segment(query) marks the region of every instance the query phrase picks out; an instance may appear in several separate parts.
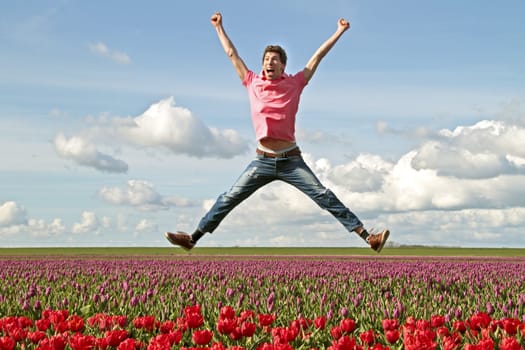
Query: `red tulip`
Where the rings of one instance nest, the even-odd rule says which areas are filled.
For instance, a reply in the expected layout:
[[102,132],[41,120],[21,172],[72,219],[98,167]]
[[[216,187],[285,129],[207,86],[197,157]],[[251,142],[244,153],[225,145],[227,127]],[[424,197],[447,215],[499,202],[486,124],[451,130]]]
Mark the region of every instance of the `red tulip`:
[[97,338],[96,341],[96,348],[102,350],[106,350],[108,347],[107,339],[105,337],[103,338]]
[[385,331],[390,330],[397,330],[399,327],[399,323],[397,319],[383,319],[382,322],[382,326]]
[[506,318],[508,319],[503,319],[501,322],[503,328],[507,334],[512,336],[516,335],[518,331],[518,327],[520,326],[520,320],[511,318]]
[[53,323],[52,321],[53,328],[54,326],[55,333],[63,333],[68,331],[69,329],[69,325],[67,321],[59,321],[61,322]]
[[69,340],[69,344],[73,350],[90,350],[95,348],[96,346],[96,339],[94,336],[77,333],[77,334],[73,335]]
[[360,334],[359,337],[363,343],[368,345],[369,346],[375,343],[375,335],[373,330],[369,330]]
[[42,331],[36,330],[38,331],[30,332],[28,333],[27,337],[33,344],[37,344],[43,339],[47,337],[46,333]]
[[35,322],[36,328],[40,331],[46,332],[49,329],[51,322],[49,319],[40,319]]
[[387,330],[385,333],[385,337],[388,343],[393,344],[397,342],[399,340],[400,336],[400,332],[396,329],[394,330]]
[[261,327],[269,326],[273,323],[276,318],[275,315],[267,314],[259,314],[258,316],[258,320]]
[[229,338],[233,340],[238,340],[242,339],[243,335],[242,335],[240,327],[236,326],[229,334]]
[[324,316],[320,316],[314,319],[314,325],[316,329],[320,329],[321,330],[325,329],[326,324],[327,320],[328,319]]
[[273,344],[267,343],[264,343],[260,344],[257,348],[257,350],[275,350],[275,348]]
[[448,328],[444,326],[440,326],[442,327],[438,327],[435,331],[435,335],[436,333],[437,337],[442,338],[450,335],[450,332]]
[[22,328],[29,328],[33,326],[33,320],[30,319],[24,316],[20,316],[22,317],[18,317],[17,321],[18,325]]
[[345,333],[351,334],[349,333],[351,333],[355,330],[356,326],[355,320],[347,318],[342,320],[341,319],[340,326],[341,330]]
[[[211,347],[210,346],[210,350],[226,350],[226,347],[221,343],[213,343]],[[244,348],[236,346],[232,346],[227,349],[231,350],[244,350]]]
[[470,317],[469,321],[469,325],[471,329],[478,330],[482,330],[480,329],[486,328],[490,325],[491,319],[489,315],[485,313],[481,312],[478,313]]
[[124,330],[113,330],[111,331],[107,331],[105,335],[105,337],[109,346],[113,347],[117,347],[120,343],[129,337],[128,331]]
[[255,334],[256,328],[256,324],[249,322],[245,322],[241,324],[241,332],[244,337],[251,337]]
[[204,322],[204,319],[201,313],[200,306],[198,305],[193,305],[195,306],[186,307],[184,311],[186,323],[188,327],[192,329],[200,327]]
[[81,332],[84,328],[84,319],[81,317],[77,315],[73,315],[69,317],[67,322],[69,330],[73,332]]
[[159,329],[162,334],[166,334],[174,330],[176,326],[176,325],[175,321],[173,321],[169,320],[162,323],[161,324]]
[[202,315],[200,314],[191,314],[193,315],[189,315],[186,319],[187,324],[189,328],[194,329],[199,327],[203,325],[204,321],[204,319]]
[[186,320],[183,318],[177,318],[176,320],[177,328],[183,332],[185,332],[188,328],[188,326]]
[[443,326],[445,323],[445,318],[444,316],[434,315],[435,316],[431,316],[431,322],[430,320],[431,325],[433,328],[437,328]]
[[138,341],[132,338],[128,338],[122,342],[118,345],[117,350],[135,350],[136,348],[140,348]]
[[340,338],[332,342],[332,347],[330,347],[331,349],[336,350],[351,350],[356,348],[356,342],[355,338],[351,338],[347,335],[345,335]]
[[22,328],[21,328],[14,324],[10,324],[7,328],[7,334],[15,340],[15,342],[19,342],[25,339],[27,336],[28,331]]
[[38,349],[48,350],[64,350],[66,346],[67,342],[65,337],[61,335],[56,335],[49,338],[43,339],[40,343],[38,347]]
[[204,345],[209,344],[213,337],[213,332],[209,330],[197,330],[193,332],[192,339],[195,344],[200,345]]
[[237,320],[235,319],[219,319],[217,322],[217,331],[222,334],[230,334],[237,326]]
[[299,333],[299,331],[297,328],[289,327],[274,327],[271,332],[274,340],[274,343],[281,344],[289,343],[295,339]]
[[422,331],[416,331],[412,333],[405,333],[403,341],[405,350],[417,350],[426,349],[431,350],[437,348],[437,343],[433,341],[433,339],[428,337],[426,332]]
[[137,317],[133,320],[133,324],[135,328],[139,329],[143,329],[147,331],[152,332],[155,328],[157,325],[157,323],[154,316],[143,316],[141,317]]
[[241,312],[239,316],[240,321],[242,322],[253,319],[255,314],[253,311],[249,310],[245,310]]
[[461,346],[462,339],[461,335],[458,334],[460,333],[453,333],[453,334],[449,336],[445,336],[442,341],[444,350],[459,350]]
[[225,306],[220,309],[219,318],[222,319],[234,319],[235,317],[235,310],[230,306]]
[[342,337],[342,331],[340,327],[339,326],[335,326],[330,329],[330,333],[333,339],[337,339],[336,340]]
[[180,330],[176,330],[169,333],[168,334],[168,339],[170,340],[170,344],[179,344],[182,339],[183,335],[183,332]]
[[0,350],[13,350],[15,347],[16,343],[14,339],[8,336],[4,336],[0,337]]
[[172,345],[167,334],[160,334],[150,339],[148,346],[148,350],[166,350],[171,349]]
[[502,350],[523,350],[523,348],[518,342],[516,338],[512,337],[507,337],[502,339],[499,345],[499,349]]

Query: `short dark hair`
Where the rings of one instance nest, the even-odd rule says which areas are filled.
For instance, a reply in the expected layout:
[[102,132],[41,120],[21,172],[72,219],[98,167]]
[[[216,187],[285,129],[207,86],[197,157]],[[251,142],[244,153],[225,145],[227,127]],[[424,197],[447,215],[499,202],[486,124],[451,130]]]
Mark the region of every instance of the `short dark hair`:
[[285,66],[287,62],[287,56],[285,51],[281,46],[277,45],[268,45],[265,49],[263,54],[263,58],[262,59],[264,63],[264,58],[267,52],[273,52],[279,54],[280,58],[280,60]]

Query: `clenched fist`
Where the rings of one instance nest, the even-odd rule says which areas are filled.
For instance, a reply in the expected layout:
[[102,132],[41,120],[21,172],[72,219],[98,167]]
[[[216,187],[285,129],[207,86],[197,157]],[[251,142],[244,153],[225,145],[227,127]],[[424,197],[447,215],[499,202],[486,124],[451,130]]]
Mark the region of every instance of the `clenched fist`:
[[210,20],[211,20],[211,24],[215,27],[222,25],[222,17],[221,13],[217,12],[213,14]]

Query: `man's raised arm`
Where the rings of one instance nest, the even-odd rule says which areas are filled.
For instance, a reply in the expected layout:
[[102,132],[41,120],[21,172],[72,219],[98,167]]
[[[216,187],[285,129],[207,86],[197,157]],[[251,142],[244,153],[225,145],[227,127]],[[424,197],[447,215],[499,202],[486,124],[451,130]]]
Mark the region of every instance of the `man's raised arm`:
[[310,80],[315,72],[319,64],[323,58],[330,50],[335,44],[342,35],[350,26],[349,22],[344,19],[339,19],[337,29],[333,35],[329,38],[321,45],[310,59],[306,65],[304,69],[304,74],[306,81]]
[[218,12],[213,14],[211,18],[211,23],[215,28],[220,41],[226,53],[230,59],[241,81],[243,80],[248,70],[245,64],[238,54],[235,47],[226,33],[223,27],[222,22],[222,15]]

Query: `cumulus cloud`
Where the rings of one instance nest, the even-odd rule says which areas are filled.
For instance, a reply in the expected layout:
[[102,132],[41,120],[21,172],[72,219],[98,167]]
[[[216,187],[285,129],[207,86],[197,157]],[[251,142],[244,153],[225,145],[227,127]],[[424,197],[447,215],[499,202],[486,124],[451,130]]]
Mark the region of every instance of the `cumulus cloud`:
[[523,164],[525,160],[525,128],[499,121],[483,120],[471,126],[460,126],[453,130],[441,130],[439,140],[429,141],[422,145],[413,159],[412,164],[415,169],[435,169],[438,175],[462,178],[480,179],[496,177],[505,174],[525,174],[525,168]]
[[31,219],[33,218],[27,220],[27,222],[23,224],[16,224],[4,227],[0,227],[0,237],[15,236],[20,237],[20,241],[24,243],[28,243],[26,236],[43,238],[56,237],[62,235],[66,232],[66,228],[61,219],[53,219],[49,224],[47,221],[40,219]]
[[131,61],[130,57],[126,53],[110,49],[107,45],[101,42],[93,43],[88,45],[91,52],[95,54],[109,59],[119,64],[129,64]]
[[27,212],[25,208],[13,201],[4,202],[0,207],[0,237],[15,236],[19,236],[29,234],[34,237],[52,237],[60,235],[64,233],[66,229],[61,219],[55,218],[49,224],[47,221],[40,219],[28,218]]
[[27,223],[27,214],[25,209],[13,201],[8,201],[0,205],[0,227],[4,227],[16,225],[21,225]]
[[176,105],[172,96],[151,105],[144,113],[134,118],[132,123],[126,120],[118,119],[114,120],[115,133],[127,142],[133,145],[167,149],[174,153],[197,157],[207,157],[230,158],[243,153],[247,150],[248,142],[235,131],[231,129],[220,130],[216,128],[207,126],[188,109]]
[[125,187],[103,187],[99,192],[99,196],[104,200],[112,204],[129,206],[134,207],[140,210],[156,210],[167,209],[172,206],[181,207],[185,207],[193,205],[193,203],[187,199],[176,196],[163,196],[159,194],[151,183],[141,180],[129,180]]
[[[316,161],[313,166],[316,172],[335,185],[343,187],[354,192],[370,192],[379,190],[383,186],[385,177],[393,169],[393,164],[384,160],[380,157],[376,155],[364,154],[356,156],[356,159],[346,164],[332,166],[328,160],[323,158]],[[310,163],[315,161],[309,159]]]
[[142,114],[136,117],[109,117],[105,114],[99,118],[89,118],[92,127],[79,131],[78,135],[67,138],[62,132],[55,135],[54,146],[57,154],[62,158],[71,160],[77,164],[95,169],[103,172],[118,173],[128,172],[128,163],[100,151],[97,145],[120,148],[125,145],[143,149],[168,151],[177,154],[200,158],[208,157],[219,158],[230,158],[245,153],[249,148],[250,143],[239,135],[234,129],[220,129],[207,126],[188,109],[175,105],[173,96],[153,104]]
[[[395,231],[392,237],[396,242],[409,245],[478,246],[519,247],[525,245],[525,238],[522,233],[522,228],[525,223],[525,207],[512,207],[503,209],[462,209],[446,211],[435,210],[423,211],[415,211],[399,213],[388,213],[379,217],[385,226],[403,228]],[[425,230],[420,229],[425,226]]]
[[30,231],[33,236],[40,237],[54,237],[62,235],[66,232],[66,227],[62,221],[62,219],[56,218],[49,223],[44,220],[40,219],[39,220],[35,219],[30,219],[27,226],[28,231]]
[[94,168],[100,171],[114,173],[120,173],[127,172],[129,166],[123,161],[98,151],[97,147],[86,138],[79,136],[73,136],[68,139],[61,132],[55,136],[54,142],[55,150],[60,157],[74,161],[76,164]]
[[99,229],[100,223],[95,213],[88,211],[84,211],[81,216],[80,222],[73,224],[72,228],[72,232],[77,234],[88,233],[97,233]]

